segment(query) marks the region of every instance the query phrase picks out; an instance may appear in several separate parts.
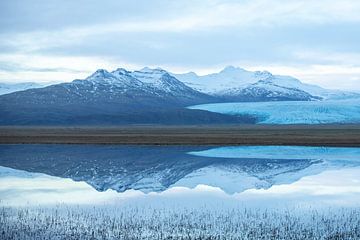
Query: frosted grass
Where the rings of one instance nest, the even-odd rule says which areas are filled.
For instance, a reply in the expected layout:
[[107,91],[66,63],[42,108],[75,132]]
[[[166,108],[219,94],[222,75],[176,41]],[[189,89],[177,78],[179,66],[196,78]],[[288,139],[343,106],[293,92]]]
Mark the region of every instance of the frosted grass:
[[329,209],[320,211],[311,209],[305,209],[296,208],[283,210],[273,209],[259,209],[235,208],[224,211],[219,211],[205,207],[200,209],[184,209],[130,208],[121,208],[95,207],[91,208],[64,206],[58,206],[54,208],[0,208],[0,233],[2,239],[105,239],[350,239],[360,239],[360,209]]

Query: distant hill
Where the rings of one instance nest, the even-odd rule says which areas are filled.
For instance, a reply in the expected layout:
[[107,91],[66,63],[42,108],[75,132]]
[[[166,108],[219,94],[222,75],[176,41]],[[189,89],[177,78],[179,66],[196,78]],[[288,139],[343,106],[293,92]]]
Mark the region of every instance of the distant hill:
[[36,88],[44,87],[44,85],[42,84],[31,82],[25,82],[21,83],[0,83],[0,95],[6,94],[18,91],[21,91],[29,89]]

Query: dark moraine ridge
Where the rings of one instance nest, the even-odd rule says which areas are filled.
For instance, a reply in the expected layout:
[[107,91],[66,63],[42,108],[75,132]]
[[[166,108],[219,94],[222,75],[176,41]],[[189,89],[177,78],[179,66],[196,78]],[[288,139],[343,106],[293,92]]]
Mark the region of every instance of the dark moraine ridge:
[[133,126],[93,127],[64,127],[60,126],[52,127],[32,127],[16,126],[0,127],[0,144],[120,144],[143,145],[297,145],[310,146],[337,146],[360,147],[360,125],[224,125],[174,126],[152,125],[135,125]]

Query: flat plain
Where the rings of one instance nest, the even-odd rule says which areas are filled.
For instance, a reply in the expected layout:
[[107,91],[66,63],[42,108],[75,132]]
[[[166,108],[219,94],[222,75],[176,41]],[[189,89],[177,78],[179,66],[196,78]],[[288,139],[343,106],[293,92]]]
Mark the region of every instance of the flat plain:
[[360,147],[360,124],[353,125],[228,125],[174,126],[152,125],[119,126],[99,127],[86,126],[76,127],[52,126],[43,127],[30,126],[6,126],[0,127],[0,144],[119,144],[142,145],[287,145],[356,147]]

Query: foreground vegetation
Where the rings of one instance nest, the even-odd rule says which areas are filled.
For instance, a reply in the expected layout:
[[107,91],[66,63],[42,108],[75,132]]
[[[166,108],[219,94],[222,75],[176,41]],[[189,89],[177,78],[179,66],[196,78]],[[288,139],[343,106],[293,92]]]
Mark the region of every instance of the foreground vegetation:
[[169,209],[129,207],[122,208],[118,207],[72,207],[64,205],[50,208],[21,208],[1,207],[0,212],[0,239],[131,239],[360,239],[360,209],[352,209],[302,210],[297,209],[279,210],[273,210],[246,208],[236,208],[224,210],[203,208],[197,209]]

